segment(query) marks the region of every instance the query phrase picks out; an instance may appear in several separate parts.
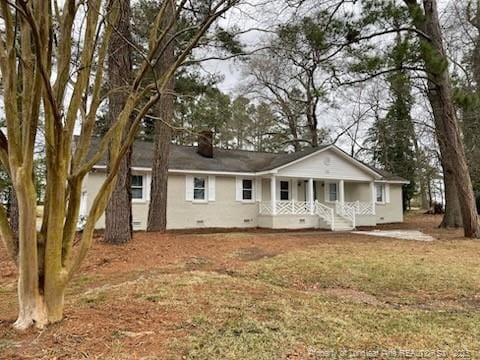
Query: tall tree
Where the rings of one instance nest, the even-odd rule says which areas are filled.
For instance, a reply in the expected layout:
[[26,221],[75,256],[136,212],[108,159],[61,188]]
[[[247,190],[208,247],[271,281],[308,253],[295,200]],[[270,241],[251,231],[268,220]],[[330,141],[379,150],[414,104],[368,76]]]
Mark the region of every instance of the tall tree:
[[177,143],[185,145],[194,145],[197,140],[197,134],[203,129],[213,129],[216,135],[214,141],[216,146],[224,148],[228,148],[231,146],[230,141],[230,134],[222,129],[227,129],[227,123],[231,117],[231,100],[229,95],[222,92],[215,86],[209,86],[197,95],[190,97],[186,101],[182,103],[179,113],[181,112],[176,120],[178,126],[185,130],[185,131],[175,139]]
[[460,206],[465,236],[472,238],[480,238],[480,229],[471,179],[461,136],[454,100],[454,94],[448,67],[449,62],[445,51],[442,32],[439,20],[437,4],[436,0],[423,0],[423,7],[415,0],[404,0],[409,10],[413,23],[419,34],[421,46],[421,53],[428,79],[428,96],[433,110],[438,139],[442,155],[442,160],[448,169],[455,169],[453,176]]
[[[167,88],[156,105],[145,123],[146,135],[150,132],[155,144],[154,156],[152,166],[151,199],[149,207],[147,231],[165,231],[166,225],[168,166],[168,159],[170,143],[172,139],[172,128],[175,122],[175,81],[172,79]],[[172,25],[166,22],[159,27],[167,35],[162,46],[158,48],[159,60],[153,67],[150,75],[154,78],[165,70],[172,63],[176,61],[175,53],[182,50],[195,33],[194,31],[203,20],[208,17],[215,8],[215,2],[207,1],[188,1],[188,10]],[[177,8],[177,3],[172,0],[157,1],[153,0],[144,0],[138,3],[136,7],[141,23],[137,20],[138,35],[141,41],[145,42],[146,29],[151,22],[152,14],[155,14],[159,6],[167,5],[167,14],[173,15]],[[229,32],[218,26],[214,30],[202,38],[198,45],[205,48],[213,44],[218,44],[223,48],[235,52],[240,52],[237,42]],[[200,60],[196,60],[192,54],[183,66],[192,69]]]
[[249,137],[248,142],[253,148],[256,151],[263,152],[267,151],[274,152],[282,149],[282,138],[279,134],[278,127],[278,120],[268,103],[264,102],[261,102],[256,105],[250,118],[248,132]]
[[333,6],[319,6],[313,13],[309,11],[307,15],[293,18],[288,22],[279,26],[267,43],[267,49],[262,52],[263,58],[254,58],[248,65],[248,73],[254,78],[254,83],[251,89],[264,96],[278,109],[279,118],[284,121],[287,132],[287,140],[297,151],[306,146],[317,147],[324,141],[325,132],[319,125],[320,104],[329,102],[327,95],[331,90],[330,81],[333,76],[333,60],[341,47],[344,24],[334,16],[341,7],[342,1]]
[[480,0],[469,1],[464,4],[454,4],[456,14],[461,13],[462,17],[456,19],[455,25],[459,22],[463,24],[462,29],[473,29],[470,31],[465,30],[461,34],[461,38],[466,40],[468,46],[460,48],[451,49],[463,55],[459,60],[462,64],[462,69],[467,72],[466,76],[457,79],[458,87],[456,95],[458,103],[461,109],[461,116],[466,154],[470,169],[474,190],[480,194]]
[[[405,211],[409,208],[411,199],[414,195],[416,186],[415,181],[416,160],[414,150],[415,135],[411,113],[413,102],[411,91],[411,84],[408,73],[398,71],[388,75],[388,82],[390,86],[390,92],[392,99],[391,104],[384,119],[377,123],[380,140],[374,151],[375,152],[374,159],[384,168],[389,172],[397,174],[410,181],[410,183],[403,186],[403,207]],[[396,42],[394,47],[390,56],[394,67],[398,68],[402,68],[408,52],[408,40],[403,40],[401,34],[397,34]]]
[[311,145],[311,141],[305,131],[306,127],[305,122],[305,110],[304,105],[300,100],[302,95],[299,89],[290,80],[290,74],[294,71],[285,59],[268,52],[264,58],[254,58],[249,61],[247,67],[247,72],[253,78],[248,86],[248,92],[269,105],[274,111],[279,122],[277,129],[276,136],[281,139],[284,147],[291,147],[295,151],[299,151],[307,145]]
[[227,125],[232,139],[234,142],[234,148],[241,149],[247,148],[248,140],[248,136],[249,124],[253,115],[253,109],[249,99],[243,96],[239,96],[234,99],[231,105],[231,118]]
[[[437,140],[441,155],[444,173],[447,203],[445,216],[441,225],[456,226],[460,209],[459,204],[465,204],[462,213],[469,213],[471,208],[470,179],[462,180],[461,184],[457,183],[459,179],[455,172],[457,161],[465,160],[465,156],[454,105],[452,102],[453,96],[447,57],[443,45],[443,38],[438,22],[438,12],[436,8],[436,2],[424,1],[423,6],[415,0],[403,0],[404,7],[399,2],[366,0],[361,3],[362,7],[362,15],[355,21],[346,23],[346,38],[350,52],[361,58],[366,54],[368,59],[356,70],[365,70],[366,78],[358,80],[352,82],[364,81],[393,72],[402,71],[422,72],[423,78],[427,78],[428,85],[426,93],[433,112]],[[399,32],[416,34],[417,42],[412,49],[414,55],[409,62],[399,68],[398,65],[386,66],[382,50],[372,40]],[[478,220],[471,218],[470,225],[465,225],[466,234],[476,236],[476,230],[471,229]],[[343,84],[352,84],[351,80]],[[359,47],[353,46],[360,43]]]
[[[128,98],[127,90],[132,80],[132,61],[130,22],[131,15],[130,0],[110,0],[108,11],[118,12],[117,20],[108,47],[108,82],[109,92],[108,101],[107,128],[112,127],[118,119],[121,112],[125,105]],[[131,240],[133,231],[132,221],[131,188],[131,147],[129,147],[119,166],[117,180],[105,212],[105,232],[104,239],[107,243],[116,244],[124,244]],[[112,150],[110,145],[108,156],[108,167],[106,171],[110,171]],[[127,134],[125,132],[123,140],[125,142]]]
[[[172,137],[172,128],[173,124],[175,100],[174,93],[174,77],[172,77],[165,88],[165,92],[160,96],[160,100],[155,106],[153,111],[156,117],[155,122],[154,152],[152,168],[152,174],[150,203],[148,213],[147,231],[165,231],[167,224],[167,200],[168,178],[168,162]],[[176,24],[171,25],[168,19],[173,18],[176,10],[175,0],[162,0],[167,3],[166,8],[166,15],[160,26],[159,31],[168,34],[165,38],[164,43],[160,45],[161,53],[155,71],[157,73],[163,73],[169,69],[175,61],[175,46],[174,37],[176,29]]]

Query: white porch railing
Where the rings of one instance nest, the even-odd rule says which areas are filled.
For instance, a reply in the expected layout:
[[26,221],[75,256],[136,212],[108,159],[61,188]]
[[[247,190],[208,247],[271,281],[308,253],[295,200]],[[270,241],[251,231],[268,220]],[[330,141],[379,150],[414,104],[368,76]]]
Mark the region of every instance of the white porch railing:
[[327,206],[317,201],[315,201],[315,214],[322,218],[324,220],[330,225],[332,230],[334,230],[335,224],[335,216],[334,209]]
[[[310,214],[310,204],[307,202],[290,200],[288,201],[279,201],[275,202],[275,214],[280,215],[306,215]],[[259,210],[260,214],[267,215],[271,215],[274,213],[271,200],[264,202],[260,202]]]
[[259,213],[263,215],[272,215],[273,213],[272,202],[270,201],[266,201],[268,202],[260,202],[259,205]]
[[348,220],[352,223],[352,227],[355,228],[356,226],[356,208],[350,204],[348,203],[336,202],[335,205],[335,213],[347,220]]
[[[310,202],[301,201],[289,200],[291,201],[279,201],[275,202],[275,215],[317,215],[323,219],[333,228],[334,224],[334,220],[335,214],[334,209],[316,201],[312,204],[314,208],[311,208]],[[262,215],[273,215],[274,213],[271,201],[259,202],[259,213]]]
[[[310,213],[310,202],[290,200],[288,201],[277,201],[275,204],[276,210],[276,214],[283,215],[306,215]],[[340,208],[341,204],[340,202],[336,203],[336,207],[337,213],[342,214],[338,211],[344,211],[345,208],[353,208],[356,215],[375,215],[374,207],[374,203],[355,201],[357,202],[344,202],[343,208]],[[259,209],[260,214],[269,215],[273,214],[272,201],[263,201],[265,202],[260,202]],[[322,203],[315,201],[314,206],[314,211],[317,212],[317,205],[321,207],[321,211],[326,215],[326,214],[330,208]]]
[[316,201],[312,204],[313,208],[311,206],[310,202],[290,200],[288,201],[277,201],[273,205],[271,201],[259,202],[259,214],[264,215],[308,215],[310,214],[318,216],[331,226],[332,230],[335,228],[335,216],[337,215],[345,219],[350,222],[354,229],[356,225],[356,215],[374,215],[374,204],[365,202],[336,202],[334,208],[328,206]]
[[355,210],[355,214],[363,216],[364,215],[375,215],[375,207],[373,203],[369,202],[366,202],[357,201],[353,202],[345,202],[344,204],[348,206],[353,207]]

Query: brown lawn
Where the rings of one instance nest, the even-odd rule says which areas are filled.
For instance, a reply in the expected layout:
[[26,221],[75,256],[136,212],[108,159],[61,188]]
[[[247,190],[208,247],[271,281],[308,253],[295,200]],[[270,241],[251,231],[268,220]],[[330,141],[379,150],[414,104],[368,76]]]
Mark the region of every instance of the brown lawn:
[[64,321],[41,331],[32,330],[24,334],[17,334],[10,328],[16,317],[15,268],[5,257],[3,248],[0,257],[0,359],[233,359],[322,358],[322,351],[362,350],[423,349],[443,351],[447,359],[461,354],[479,358],[480,316],[480,241],[463,240],[461,231],[436,229],[440,217],[410,214],[404,224],[382,226],[388,229],[419,229],[440,239],[431,243],[370,237],[346,233],[316,232],[271,232],[263,231],[190,234],[186,233],[153,234],[137,233],[132,243],[122,247],[106,246],[97,239],[85,263],[68,290]]

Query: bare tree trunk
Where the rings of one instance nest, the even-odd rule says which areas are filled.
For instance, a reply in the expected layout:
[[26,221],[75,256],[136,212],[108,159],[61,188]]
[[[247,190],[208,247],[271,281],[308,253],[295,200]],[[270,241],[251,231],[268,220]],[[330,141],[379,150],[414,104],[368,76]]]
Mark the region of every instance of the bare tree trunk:
[[429,208],[432,208],[433,204],[433,198],[432,183],[431,183],[432,181],[430,177],[428,177],[427,180],[428,196],[429,204]]
[[16,190],[18,195],[18,204],[20,224],[19,229],[19,248],[18,265],[19,273],[18,288],[19,310],[18,318],[14,325],[15,329],[24,330],[34,325],[39,328],[43,328],[47,323],[47,311],[45,302],[40,290],[36,222],[36,194],[30,174],[21,174],[17,182]]
[[425,184],[425,179],[424,179],[420,181],[420,185],[421,201],[421,208],[424,210],[426,210],[430,208],[430,202],[428,196],[428,190],[426,185]]
[[19,222],[19,213],[18,202],[15,190],[14,189],[12,185],[10,192],[10,195],[8,213],[10,226],[16,238],[15,247],[15,251],[18,256],[18,244]]
[[[148,217],[148,222],[147,231],[154,232],[161,232],[166,230],[167,222],[167,201],[168,179],[168,159],[170,150],[171,132],[171,127],[158,120],[155,129],[155,152],[152,169],[151,196]],[[173,96],[169,95],[162,96],[161,100],[156,106],[160,111],[161,118],[165,121],[170,118],[170,114],[173,113]]]
[[306,115],[307,119],[307,126],[309,130],[310,134],[311,146],[315,148],[319,146],[318,131],[318,124],[317,113],[316,115],[319,100],[318,95],[313,95],[312,90],[316,91],[314,78],[315,72],[314,68],[307,71],[308,75],[308,86],[306,87],[307,99],[307,111]]
[[[127,88],[131,80],[132,67],[131,50],[128,42],[131,38],[130,29],[130,19],[131,13],[130,4],[130,0],[111,0],[110,6],[116,6],[120,7],[118,20],[117,19],[116,30],[112,34],[109,45],[108,64],[109,88],[113,90],[117,89],[109,95],[109,110],[107,120],[107,126],[110,127],[116,122],[125,105],[128,95],[121,87]],[[105,212],[105,241],[112,244],[124,244],[131,240],[133,231],[132,224],[131,187],[131,155],[132,149],[130,148],[122,161],[118,170],[117,179],[115,186]],[[108,163],[110,164],[110,150]],[[106,171],[110,171],[109,165]]]
[[[172,135],[171,126],[173,122],[175,100],[173,95],[174,89],[174,77],[172,77],[167,86],[159,101],[155,106],[154,111],[157,117],[155,124],[155,150],[152,168],[152,178],[150,196],[147,231],[155,231],[162,232],[166,230],[167,222],[167,201],[168,179],[168,161],[170,150],[170,144]],[[169,34],[165,41],[169,43],[160,57],[156,71],[159,73],[165,72],[175,61],[175,49],[174,42],[168,41],[175,35],[175,26],[169,29]],[[162,29],[166,29],[170,20],[175,12],[174,3],[168,0],[163,1],[169,1],[167,6],[165,19],[162,25]]]
[[428,96],[434,112],[434,116],[440,142],[444,141],[446,153],[442,153],[443,160],[447,166],[455,164],[454,176],[463,220],[464,236],[471,238],[480,238],[480,229],[471,179],[470,176],[454,104],[453,91],[448,68],[448,62],[443,43],[443,38],[440,26],[436,0],[423,0],[424,16],[419,16],[420,7],[416,0],[404,0],[409,7],[414,23],[418,30],[424,32],[429,39],[421,38],[421,42],[426,42],[422,48],[422,54],[428,77]]
[[310,134],[311,147],[313,147],[315,148],[319,146],[318,132],[317,125],[317,121],[311,116],[307,116],[308,120],[308,127]]
[[445,199],[445,211],[443,219],[439,227],[446,228],[457,228],[462,227],[462,217],[457,189],[454,176],[451,171],[451,169],[447,169],[446,166],[443,166],[444,177]]
[[[420,189],[421,203],[421,208],[425,210],[429,209],[430,205],[427,192],[428,192],[426,181],[424,174],[420,173],[418,177]],[[418,169],[420,164],[422,165],[426,164],[423,158],[422,152],[419,146],[413,123],[411,121],[411,134],[413,141],[416,156],[417,168]]]
[[10,224],[12,229],[18,237],[19,223],[19,216],[18,201],[14,190],[12,187],[11,193],[9,213]]

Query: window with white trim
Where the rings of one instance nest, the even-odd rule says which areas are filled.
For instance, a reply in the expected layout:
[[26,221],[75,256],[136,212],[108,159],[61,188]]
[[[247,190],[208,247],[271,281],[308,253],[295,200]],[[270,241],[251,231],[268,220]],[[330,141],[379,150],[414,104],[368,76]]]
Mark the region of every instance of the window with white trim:
[[376,194],[376,202],[379,203],[385,203],[385,185],[383,184],[375,184]]
[[144,176],[140,175],[132,175],[131,178],[131,189],[132,199],[135,200],[143,200],[144,198]]
[[194,177],[193,186],[193,200],[202,201],[206,200],[206,178],[202,177]]
[[289,194],[289,182],[287,181],[280,181],[280,200],[284,201],[288,201],[290,197]]
[[326,192],[327,199],[325,199],[329,202],[334,202],[338,201],[338,184],[336,183],[328,183],[326,184],[327,188],[327,194]]
[[252,201],[253,199],[253,180],[251,179],[242,179],[242,200],[247,201]]

